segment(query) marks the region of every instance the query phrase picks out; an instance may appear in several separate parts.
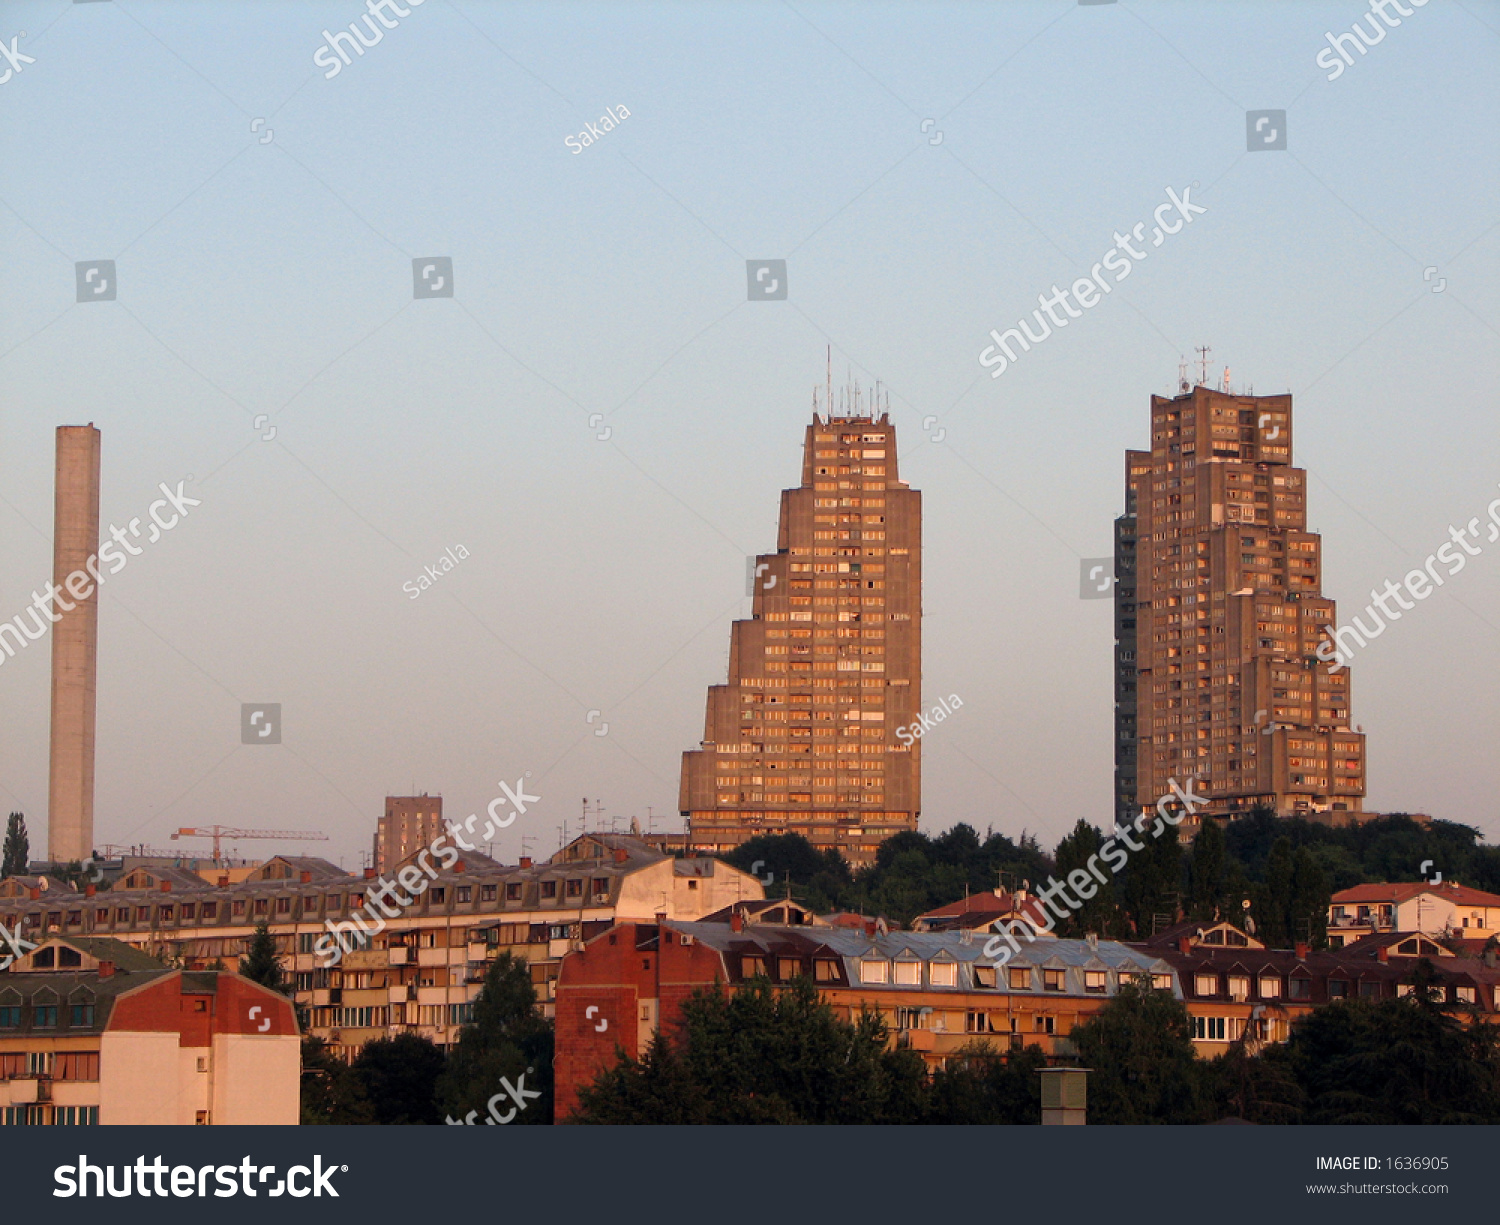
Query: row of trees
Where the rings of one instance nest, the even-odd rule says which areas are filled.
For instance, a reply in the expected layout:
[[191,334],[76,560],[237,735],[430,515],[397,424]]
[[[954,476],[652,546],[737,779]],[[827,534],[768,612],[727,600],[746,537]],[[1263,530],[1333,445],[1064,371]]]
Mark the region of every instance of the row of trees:
[[[1253,925],[1257,936],[1272,947],[1288,947],[1300,939],[1320,948],[1326,941],[1326,916],[1331,894],[1363,882],[1414,879],[1427,859],[1449,878],[1500,892],[1500,847],[1483,846],[1476,829],[1438,820],[1425,827],[1402,815],[1338,829],[1257,811],[1226,826],[1207,821],[1188,850],[1171,837],[1146,838],[1143,851],[1133,852],[1123,871],[1062,925],[1061,935],[1080,936],[1090,931],[1112,938],[1141,938],[1182,916],[1206,921],[1221,917]],[[963,823],[936,837],[914,832],[901,833],[880,846],[874,865],[855,874],[835,851],[819,852],[798,834],[754,838],[725,857],[738,868],[775,871],[778,890],[789,884],[794,898],[816,910],[848,910],[882,915],[905,926],[923,912],[997,886],[1043,885],[1051,875],[1064,881],[1070,871],[1084,869],[1109,834],[1081,819],[1049,856],[1025,833],[1018,843],[991,831],[982,842],[974,829]]]
[[[1467,1025],[1444,1014],[1427,988],[1433,972],[1424,962],[1410,997],[1373,1003],[1361,1000],[1330,1004],[1297,1023],[1289,1042],[1254,1056],[1239,1044],[1212,1061],[1194,1055],[1186,1007],[1169,993],[1129,986],[1071,1034],[1079,1066],[1089,1068],[1089,1121],[1094,1124],[1203,1123],[1229,1118],[1269,1124],[1500,1123],[1500,1042],[1489,1024]],[[712,990],[689,1000],[676,1035],[658,1037],[640,1061],[622,1057],[587,1089],[571,1122],[602,1124],[688,1123],[1033,1124],[1041,1122],[1039,1070],[1048,1062],[1038,1046],[1002,1054],[981,1041],[967,1046],[929,1079],[914,1051],[887,1048],[886,1027],[872,1014],[843,1022],[807,982],[778,992],[763,979],[730,996]]]

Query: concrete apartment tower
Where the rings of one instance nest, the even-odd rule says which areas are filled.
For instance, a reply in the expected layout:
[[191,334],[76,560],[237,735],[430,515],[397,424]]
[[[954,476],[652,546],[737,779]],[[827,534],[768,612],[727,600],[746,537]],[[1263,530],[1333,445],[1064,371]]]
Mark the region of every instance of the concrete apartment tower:
[[373,865],[378,874],[384,874],[423,847],[429,847],[437,837],[445,832],[442,814],[442,797],[423,795],[408,797],[387,796],[385,812],[378,820],[373,842]]
[[703,745],[683,754],[679,807],[689,822],[689,844],[710,854],[731,849],[760,834],[798,833],[820,849],[834,848],[855,865],[868,864],[885,838],[917,827],[920,808],[920,740],[896,735],[917,716],[921,700],[921,495],[898,479],[895,430],[888,413],[861,415],[857,387],[846,394],[843,414],[819,417],[815,398],[812,424],[806,429],[801,485],[782,492],[777,551],[754,559],[752,618],[732,624],[728,683],[709,688]]
[[1350,676],[1315,656],[1337,619],[1334,602],[1321,595],[1321,539],[1307,530],[1306,473],[1292,465],[1292,397],[1236,395],[1183,381],[1180,396],[1151,398],[1151,450],[1126,452],[1126,514],[1116,521],[1116,820],[1129,821],[1192,777],[1196,793],[1209,797],[1208,814],[1234,815],[1264,803],[1280,815],[1341,822],[1362,810],[1365,787],[1365,737],[1350,725]]
[[76,571],[88,576],[87,562],[98,552],[101,436],[92,425],[58,427],[56,446],[53,585],[60,590],[52,604],[60,618],[52,628],[52,663],[48,832],[48,857],[54,864],[88,860],[93,851],[97,645],[97,590],[92,580],[86,584],[90,594],[80,599],[65,589],[66,579]]

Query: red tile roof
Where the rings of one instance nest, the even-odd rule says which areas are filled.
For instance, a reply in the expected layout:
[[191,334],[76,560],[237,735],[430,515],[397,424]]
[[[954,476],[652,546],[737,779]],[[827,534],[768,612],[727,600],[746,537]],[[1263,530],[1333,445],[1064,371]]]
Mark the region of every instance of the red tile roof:
[[1335,893],[1330,900],[1336,905],[1382,903],[1403,903],[1421,894],[1443,898],[1458,905],[1500,907],[1500,896],[1450,882],[1437,883],[1419,882],[1363,884]]

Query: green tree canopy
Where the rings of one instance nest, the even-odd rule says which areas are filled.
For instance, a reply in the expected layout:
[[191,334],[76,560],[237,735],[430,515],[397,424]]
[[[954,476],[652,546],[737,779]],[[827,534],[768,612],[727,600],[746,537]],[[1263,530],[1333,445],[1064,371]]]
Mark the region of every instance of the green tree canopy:
[[[526,961],[505,952],[490,964],[481,990],[475,1001],[473,1020],[461,1029],[457,1041],[450,1050],[447,1065],[437,1083],[437,1101],[444,1118],[465,1119],[475,1110],[481,1120],[489,1114],[488,1102],[501,1090],[502,1077],[523,1091],[542,1093],[540,1098],[524,1098],[526,1108],[517,1110],[512,1124],[551,1124],[552,1114],[554,1027],[536,1011],[537,998]],[[506,1105],[496,1108],[507,1114],[515,1103],[509,1098]]]
[[1088,1068],[1088,1115],[1090,1124],[1193,1123],[1206,1121],[1209,1109],[1205,1100],[1203,1074],[1191,1043],[1191,1023],[1186,1007],[1168,992],[1151,989],[1128,983],[1097,1013],[1073,1030],[1071,1036],[1081,1066]]
[[3,865],[0,865],[0,877],[26,874],[29,864],[29,840],[22,812],[13,812],[9,814],[3,846]]
[[291,994],[291,989],[281,963],[274,936],[270,933],[268,925],[264,921],[255,928],[247,954],[239,963],[239,973],[263,986],[284,994]]
[[386,1125],[421,1124],[439,1124],[444,1120],[436,1102],[436,1086],[445,1064],[443,1052],[427,1038],[415,1034],[403,1033],[393,1038],[379,1039],[364,1046],[352,1065],[374,1114],[373,1122]]
[[921,1057],[907,1050],[887,1051],[887,1028],[877,1015],[865,1013],[852,1022],[841,1020],[805,978],[779,990],[758,978],[729,996],[719,985],[697,993],[686,1002],[676,1034],[659,1036],[640,1061],[623,1056],[580,1093],[580,1105],[570,1121],[588,1123],[876,1123],[917,1121],[922,1114],[925,1078]]

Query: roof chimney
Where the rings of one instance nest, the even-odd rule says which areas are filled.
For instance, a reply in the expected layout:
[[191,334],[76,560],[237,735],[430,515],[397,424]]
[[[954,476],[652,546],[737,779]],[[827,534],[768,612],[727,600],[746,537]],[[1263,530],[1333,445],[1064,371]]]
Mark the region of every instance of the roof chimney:
[[171,891],[171,882],[164,880],[160,882],[160,892],[167,893]]
[[521,856],[519,860],[519,866],[524,869],[528,869],[533,867],[533,859],[529,856]]
[[303,870],[300,874],[300,883],[305,884],[311,883],[312,876],[311,872],[307,870]]
[[1179,937],[1178,942],[1178,951],[1183,954],[1189,953],[1192,947],[1190,937],[1184,935]]
[[1310,948],[1308,943],[1298,941],[1295,945],[1295,955],[1298,960],[1305,960],[1309,955]]
[[615,863],[625,863],[628,858],[628,851],[623,847],[615,847],[613,854]]
[[218,879],[218,886],[221,888],[227,888],[229,884],[229,877],[226,875],[220,875]]
[[37,887],[29,887],[28,892],[30,900],[39,900],[40,892]]
[[376,871],[374,867],[366,867],[363,871],[363,878],[367,880],[374,879],[376,875]]
[[1388,946],[1382,945],[1377,948],[1376,953],[1377,959],[1381,962],[1388,962],[1389,958],[1389,950]]
[[463,860],[459,859],[454,864],[452,870],[456,873],[461,873],[465,871],[465,864]]
[[101,979],[111,977],[115,974],[115,963],[110,960],[100,960],[98,964],[98,977]]
[[85,886],[85,897],[91,897],[95,896],[96,890],[96,886],[91,883]]
[[730,927],[733,932],[743,932],[745,925],[744,917],[742,912],[736,910],[731,913],[730,920]]

